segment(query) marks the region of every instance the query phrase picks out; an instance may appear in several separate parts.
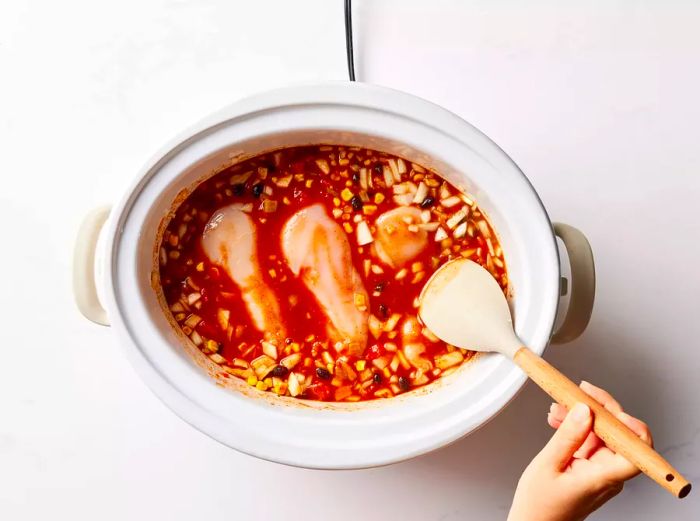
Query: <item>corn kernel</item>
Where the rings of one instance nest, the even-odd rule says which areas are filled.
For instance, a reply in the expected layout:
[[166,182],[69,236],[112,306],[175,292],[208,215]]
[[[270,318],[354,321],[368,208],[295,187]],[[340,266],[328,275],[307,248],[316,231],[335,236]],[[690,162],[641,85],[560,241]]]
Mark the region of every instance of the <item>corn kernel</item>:
[[262,381],[258,381],[256,385],[254,386],[259,390],[263,391],[267,390],[267,385]]
[[377,204],[379,204],[385,200],[385,196],[383,194],[378,192],[378,193],[375,194],[374,198],[374,202]]
[[375,213],[377,209],[377,206],[372,204],[367,204],[363,206],[363,213],[366,215],[371,215]]
[[258,380],[256,376],[249,376],[247,379],[247,383],[252,386],[256,386],[256,385],[258,382]]
[[366,365],[366,361],[364,360],[359,360],[355,363],[355,367],[358,371],[362,371],[365,370]]
[[196,270],[199,272],[205,271],[204,270],[204,264],[203,262],[199,262],[196,266]]
[[411,271],[414,273],[416,273],[423,270],[423,263],[418,261],[417,262],[413,262],[411,265]]
[[349,188],[344,188],[341,192],[341,197],[344,201],[348,202],[352,199],[354,195],[351,190],[347,189]]

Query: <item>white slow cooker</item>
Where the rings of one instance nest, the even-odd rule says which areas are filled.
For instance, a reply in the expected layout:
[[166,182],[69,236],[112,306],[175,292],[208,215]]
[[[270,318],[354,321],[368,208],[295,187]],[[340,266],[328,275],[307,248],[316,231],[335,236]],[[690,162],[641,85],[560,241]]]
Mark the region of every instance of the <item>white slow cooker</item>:
[[[581,334],[589,319],[593,300],[593,263],[587,240],[576,230],[563,224],[553,227],[535,190],[507,154],[473,126],[441,107],[405,93],[369,85],[343,82],[280,89],[244,99],[210,116],[166,146],[143,169],[119,202],[110,210],[100,208],[87,216],[80,231],[75,251],[74,288],[79,309],[91,321],[111,325],[135,369],[156,395],[181,418],[211,437],[232,448],[267,460],[311,468],[343,469],[378,466],[410,458],[444,446],[472,432],[499,412],[517,394],[526,377],[511,361],[499,355],[480,355],[456,372],[424,388],[394,398],[356,403],[320,403],[263,393],[234,378],[217,381],[212,363],[172,326],[161,306],[154,254],[163,227],[175,201],[222,167],[276,148],[319,143],[359,146],[390,152],[435,170],[449,181],[474,196],[495,227],[504,251],[512,290],[511,303],[518,335],[534,352],[541,354],[550,340],[568,341]],[[552,336],[562,287],[556,235],[567,245],[572,277],[569,308],[560,330]]]

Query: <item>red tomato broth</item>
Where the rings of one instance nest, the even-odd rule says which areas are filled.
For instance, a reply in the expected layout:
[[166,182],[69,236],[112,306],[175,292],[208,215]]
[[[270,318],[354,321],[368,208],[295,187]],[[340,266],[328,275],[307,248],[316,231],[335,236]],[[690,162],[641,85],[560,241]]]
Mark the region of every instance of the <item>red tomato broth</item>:
[[[230,374],[242,378],[259,389],[290,395],[290,375],[302,382],[297,397],[327,401],[357,401],[393,396],[425,385],[453,371],[473,355],[437,340],[426,330],[420,342],[426,350],[420,355],[432,363],[433,370],[420,372],[405,358],[399,329],[406,318],[417,316],[417,300],[424,283],[439,266],[460,254],[486,266],[506,292],[508,282],[503,254],[491,227],[474,202],[436,174],[398,157],[366,149],[329,146],[293,147],[257,156],[225,169],[200,184],[176,210],[164,233],[160,254],[160,278],[166,301],[181,328],[205,354]],[[338,224],[347,226],[353,264],[362,278],[369,297],[370,320],[385,325],[397,314],[400,318],[393,330],[368,335],[367,347],[360,357],[337,352],[329,342],[325,327],[327,318],[306,285],[288,268],[278,240],[285,221],[297,211],[315,203],[321,203]],[[232,203],[246,204],[257,228],[257,249],[263,277],[278,299],[288,338],[277,347],[277,366],[266,374],[256,374],[250,364],[263,355],[263,334],[254,327],[238,288],[222,267],[214,265],[202,250],[200,240],[206,222],[217,209]],[[359,214],[374,232],[376,219],[386,211],[402,206],[394,200],[396,185],[408,182],[407,186],[431,183],[427,193],[434,203],[420,206],[422,212],[430,210],[430,222],[440,222],[439,228],[448,233],[444,240],[435,240],[436,231],[428,231],[428,246],[402,268],[393,268],[377,259],[370,245],[358,246],[355,218]],[[470,210],[465,220],[466,232],[459,238],[454,237],[458,225],[449,230],[445,223],[454,214],[466,206]],[[407,170],[393,186],[386,186],[384,169],[390,165],[394,174],[401,161]],[[291,368],[282,367],[284,360],[298,352],[300,360]],[[228,312],[228,328],[221,325],[219,311]],[[397,281],[397,274],[405,268],[406,276]],[[326,161],[324,172],[317,160]],[[243,183],[238,183],[248,172],[252,172]]]

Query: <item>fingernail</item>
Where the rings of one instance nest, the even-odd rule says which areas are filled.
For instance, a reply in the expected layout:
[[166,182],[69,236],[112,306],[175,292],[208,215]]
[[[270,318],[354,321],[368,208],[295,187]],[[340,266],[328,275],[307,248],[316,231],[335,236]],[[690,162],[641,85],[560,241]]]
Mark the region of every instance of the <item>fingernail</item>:
[[582,424],[587,422],[590,416],[590,410],[586,404],[580,402],[575,404],[570,413],[572,420],[577,423]]
[[584,380],[582,380],[580,384],[580,387],[591,387],[591,385],[588,381]]
[[552,413],[554,411],[555,407],[557,404],[553,402],[550,406],[550,410],[549,408],[550,413]]
[[635,421],[635,418],[628,414],[624,412],[621,412],[617,414],[618,419],[619,419],[624,422],[631,421],[629,420]]

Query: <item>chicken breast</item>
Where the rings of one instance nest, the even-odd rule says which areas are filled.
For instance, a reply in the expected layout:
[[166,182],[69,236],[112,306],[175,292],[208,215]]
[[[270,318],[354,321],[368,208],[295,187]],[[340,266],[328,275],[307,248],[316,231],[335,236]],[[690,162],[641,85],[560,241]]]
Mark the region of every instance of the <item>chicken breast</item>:
[[301,278],[329,319],[328,332],[338,351],[343,351],[355,355],[361,355],[366,346],[368,331],[368,296],[359,274],[352,264],[350,245],[346,233],[326,212],[322,205],[316,204],[296,212],[285,224],[282,233],[282,249],[291,271]]
[[242,297],[254,325],[259,330],[269,339],[283,339],[287,334],[281,320],[279,304],[272,290],[263,279],[257,254],[257,236],[255,224],[251,217],[240,209],[240,205],[233,204],[222,208],[216,211],[205,226],[201,242],[204,252],[212,262],[222,267],[241,291]]
[[421,223],[421,211],[415,207],[399,207],[381,214],[376,221],[376,234],[374,248],[376,254],[385,263],[393,267],[400,267],[418,256],[426,247],[428,243],[427,232],[421,229],[413,231],[408,226]]

